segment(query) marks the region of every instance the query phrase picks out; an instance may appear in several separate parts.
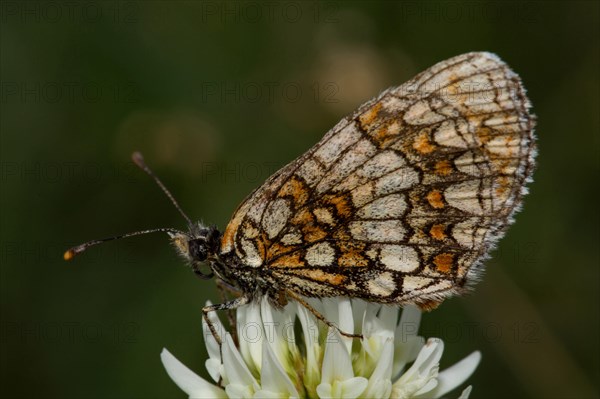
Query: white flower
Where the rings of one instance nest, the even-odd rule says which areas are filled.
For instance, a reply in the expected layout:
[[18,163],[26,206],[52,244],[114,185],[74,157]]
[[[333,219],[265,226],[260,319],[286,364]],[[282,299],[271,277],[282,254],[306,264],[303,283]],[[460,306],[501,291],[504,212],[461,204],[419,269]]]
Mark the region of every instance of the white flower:
[[[204,380],[186,367],[164,348],[160,356],[169,376],[191,398],[438,398],[462,384],[473,373],[481,358],[480,352],[476,351],[446,370],[439,372],[439,362],[445,346],[440,338],[431,338],[426,341],[417,335],[421,314],[417,307],[405,307],[399,320],[399,308],[343,298],[321,300],[309,300],[314,307],[344,332],[362,334],[362,339],[351,339],[317,321],[313,314],[297,303],[290,303],[282,312],[274,310],[265,299],[237,309],[237,345],[213,312],[209,316],[223,340],[222,351],[204,323],[204,329],[209,359],[205,362],[208,372],[217,385]],[[471,391],[470,385],[462,393],[459,399],[467,399]],[[295,328],[298,320],[301,328]],[[301,331],[300,338],[295,334]]]

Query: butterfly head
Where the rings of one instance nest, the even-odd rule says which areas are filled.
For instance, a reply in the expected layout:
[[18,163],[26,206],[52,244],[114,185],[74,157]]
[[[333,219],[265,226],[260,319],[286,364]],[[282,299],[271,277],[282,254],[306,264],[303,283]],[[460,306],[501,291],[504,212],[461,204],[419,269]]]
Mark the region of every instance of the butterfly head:
[[192,224],[188,233],[180,232],[170,232],[168,233],[174,246],[179,254],[189,263],[192,268],[200,277],[207,278],[211,278],[213,274],[205,274],[200,271],[200,266],[207,264],[211,265],[211,261],[215,260],[218,249],[220,234],[218,230],[213,226],[206,227],[200,223]]

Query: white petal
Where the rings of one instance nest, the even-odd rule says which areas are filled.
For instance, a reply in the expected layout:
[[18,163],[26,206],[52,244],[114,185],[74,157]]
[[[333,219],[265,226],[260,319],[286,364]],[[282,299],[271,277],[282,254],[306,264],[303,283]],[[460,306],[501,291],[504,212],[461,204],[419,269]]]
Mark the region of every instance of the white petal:
[[401,315],[400,321],[396,330],[396,334],[403,338],[417,335],[420,324],[421,316],[421,312],[416,306],[408,305],[403,308]]
[[[220,355],[219,346],[215,338],[210,331],[203,317],[202,319],[203,330],[207,351],[210,358],[218,360],[220,364]],[[219,336],[223,339],[224,335],[228,334],[226,330],[218,317],[216,312],[209,312],[208,317],[211,322],[216,330]],[[212,301],[207,301],[205,306],[210,306]]]
[[442,340],[438,338],[429,338],[417,357],[417,358],[407,373],[413,369],[422,375],[428,374],[431,369],[438,366],[444,349],[444,344]]
[[375,331],[379,328],[379,320],[377,319],[377,315],[382,305],[372,303],[368,303],[363,316],[362,321],[362,334],[364,338],[371,337]]
[[393,356],[394,353],[393,342],[390,338],[385,343],[381,352],[381,356],[378,360],[376,367],[369,379],[367,388],[363,396],[367,398],[388,398],[392,389],[391,379]]
[[[385,306],[374,304],[369,304],[364,313],[362,330],[363,334],[363,339],[361,340],[362,348],[358,358],[354,357],[356,366],[355,370],[359,371],[362,376],[368,376],[372,373],[382,352],[384,344],[388,340],[393,340],[394,338],[398,316],[398,307],[392,306]],[[392,345],[392,354],[394,349]]]
[[256,392],[259,388],[258,384],[244,361],[244,360],[234,344],[232,338],[228,335],[225,342],[222,345],[224,370],[226,371],[224,378],[224,382],[227,386],[234,384],[241,386],[248,387]]
[[393,348],[393,341],[389,338],[384,344],[381,356],[378,361],[378,363],[371,377],[374,378],[386,379],[390,379],[392,371],[391,367],[394,353]]
[[343,381],[354,377],[350,355],[341,336],[337,330],[330,328],[330,331],[326,345],[324,354],[321,374],[322,378],[321,382],[331,384],[336,380]]
[[392,337],[394,334],[397,326],[398,318],[399,311],[397,306],[384,305],[379,312],[378,317],[380,321],[380,329],[378,332],[382,335]]
[[[211,332],[203,316],[202,318],[202,323],[205,343],[209,357],[205,363],[205,367],[212,379],[217,383],[221,377],[222,367],[221,356],[218,342]],[[208,312],[208,317],[220,338],[222,339],[227,334],[229,334],[218,317],[217,312]],[[205,306],[210,306],[213,302],[207,301]]]
[[263,326],[264,334],[264,342],[273,345],[277,341],[279,329],[279,322],[275,320],[275,313],[280,313],[275,310],[270,304],[267,295],[260,302],[260,316]]
[[[436,387],[437,383],[435,378],[438,373],[439,361],[443,351],[443,342],[439,339],[435,338],[431,338],[421,350],[418,355],[416,360],[406,372],[393,384],[394,396],[402,397],[406,396],[423,395]],[[431,396],[428,393],[427,397]]]
[[413,366],[418,366],[420,374],[428,374],[430,370],[434,368],[439,366],[442,355],[444,352],[444,341],[438,338],[429,338],[425,346],[421,351],[417,357]]
[[[351,301],[347,298],[342,297],[340,298],[329,298],[323,299],[324,313],[325,318],[333,323],[342,331],[350,334],[354,333],[354,325]],[[339,335],[343,341],[349,353],[351,352],[353,338]]]
[[212,379],[216,382],[219,380],[223,369],[222,365],[220,360],[210,358],[205,361],[205,367]]
[[250,399],[254,397],[254,392],[251,386],[236,384],[232,383],[227,385],[225,389],[226,389],[227,397],[231,399]]
[[282,311],[277,310],[271,306],[266,296],[261,302],[261,315],[265,337],[263,341],[263,345],[268,344],[279,362],[287,371],[292,371],[293,367],[290,361],[290,357],[297,354],[294,331],[294,322],[295,320],[294,307],[288,306]]
[[331,384],[328,384],[322,383],[317,386],[316,391],[320,399],[332,398],[334,397],[333,388]]
[[[324,301],[320,299],[304,297],[303,299],[319,313],[326,317],[330,320],[325,308]],[[297,304],[306,310],[314,322],[310,327],[312,329],[316,329],[321,337],[327,334],[329,327],[324,323],[316,319],[313,313],[309,311],[301,305]],[[337,322],[337,320],[333,318],[332,322]]]
[[161,353],[161,360],[170,378],[191,398],[227,398],[225,391],[201,378],[184,365],[178,360],[167,350],[163,349]]
[[239,346],[240,352],[244,360],[250,369],[259,373],[262,359],[262,343],[264,336],[264,332],[262,324],[260,305],[259,301],[253,301],[242,308],[238,309],[238,315],[237,326]]
[[373,380],[369,379],[369,385],[365,394],[363,396],[361,393],[361,397],[366,398],[389,398],[392,392],[392,383],[390,379],[383,379]]
[[405,339],[399,339],[397,334],[395,337],[394,360],[392,375],[392,380],[394,381],[398,379],[403,371],[406,365],[407,364],[415,360],[425,343],[424,337],[414,336],[410,336]]
[[367,379],[363,377],[356,377],[342,382],[342,398],[351,399],[359,397],[364,391],[368,384]]
[[465,358],[438,374],[438,386],[430,394],[434,397],[438,398],[454,389],[466,381],[470,377],[477,367],[481,359],[481,354],[479,351],[475,351]]
[[363,377],[356,377],[343,381],[335,381],[331,384],[323,383],[316,387],[320,399],[329,398],[334,398],[353,399],[359,397],[365,389],[368,383],[367,379]]
[[362,330],[363,320],[366,312],[367,306],[367,302],[362,300],[356,299],[352,299],[352,307],[355,331],[358,333],[363,334]]
[[297,315],[302,327],[302,331],[305,342],[308,346],[319,342],[319,333],[318,329],[317,320],[312,313],[311,313],[304,307],[298,303],[296,303],[297,311]]
[[282,396],[281,393],[277,392],[272,392],[263,389],[255,393],[254,398],[255,399],[273,399],[292,398],[287,396]]
[[420,395],[424,395],[428,398],[432,397],[431,391],[437,387],[438,383],[437,379],[435,377],[438,373],[438,365],[433,369],[431,369],[431,373],[425,374],[423,378],[426,382],[420,389],[415,392],[415,397],[418,397]]
[[[280,398],[296,398],[300,396],[293,383],[277,359],[270,346],[266,342],[263,346],[263,352],[262,359],[263,363],[261,369],[261,380],[262,390],[265,391],[265,397],[268,393],[277,393]],[[260,398],[259,391],[254,397]]]
[[321,379],[321,368],[318,360],[321,358],[321,348],[319,342],[319,331],[316,318],[301,305],[296,303],[298,317],[302,327],[304,342],[306,350],[305,368],[304,373],[305,386],[309,387],[316,386]]
[[416,306],[408,305],[403,308],[401,315],[400,320],[395,332],[395,351],[393,371],[393,380],[396,380],[407,364],[415,360],[417,356],[424,344],[424,339],[417,336],[421,318],[421,312]]
[[469,386],[463,390],[461,394],[458,399],[468,399],[472,390],[472,386]]
[[297,314],[296,310],[296,306],[292,303],[288,303],[284,308],[283,312],[276,312],[274,317],[275,321],[281,323],[281,327],[278,331],[279,337],[289,344],[296,344],[295,332],[293,327],[295,323]]

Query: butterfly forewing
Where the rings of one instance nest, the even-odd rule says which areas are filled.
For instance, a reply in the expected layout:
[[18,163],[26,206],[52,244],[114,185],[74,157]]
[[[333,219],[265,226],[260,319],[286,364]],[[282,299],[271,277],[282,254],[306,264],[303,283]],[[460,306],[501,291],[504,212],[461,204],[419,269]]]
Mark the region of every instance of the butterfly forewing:
[[234,253],[245,266],[269,269],[270,275],[289,289],[307,296],[352,296],[380,302],[426,304],[460,292],[477,277],[481,262],[512,220],[513,213],[517,210],[533,167],[534,147],[533,122],[525,92],[517,75],[495,55],[488,53],[469,53],[438,63],[401,86],[389,89],[340,122],[306,153],[277,172],[240,205],[224,233],[221,245],[221,254]]

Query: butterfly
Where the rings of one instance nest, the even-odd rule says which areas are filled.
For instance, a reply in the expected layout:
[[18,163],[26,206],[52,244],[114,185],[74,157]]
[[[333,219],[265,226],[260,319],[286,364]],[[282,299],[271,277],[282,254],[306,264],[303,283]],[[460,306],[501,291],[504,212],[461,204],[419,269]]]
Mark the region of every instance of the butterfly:
[[424,309],[433,309],[447,298],[464,293],[480,278],[484,260],[512,222],[514,213],[519,210],[534,168],[536,151],[534,131],[535,118],[528,112],[531,106],[519,77],[496,55],[486,52],[473,52],[454,57],[436,64],[402,85],[388,89],[339,122],[316,144],[305,153],[275,173],[240,204],[224,231],[191,221],[159,179],[150,170],[139,153],[134,154],[133,161],[154,178],[188,222],[188,232],[170,228],[148,230],[90,242],[68,250],[64,255],[67,260],[91,246],[108,240],[157,231],[167,232],[176,249],[203,280],[215,277],[219,286],[234,293],[233,300],[203,307],[204,318],[216,339],[221,342],[208,317],[209,312],[237,308],[265,295],[275,307],[281,308],[291,300],[299,302],[326,324],[332,325],[306,301],[307,297],[352,297],[378,303],[402,305],[415,304]]

